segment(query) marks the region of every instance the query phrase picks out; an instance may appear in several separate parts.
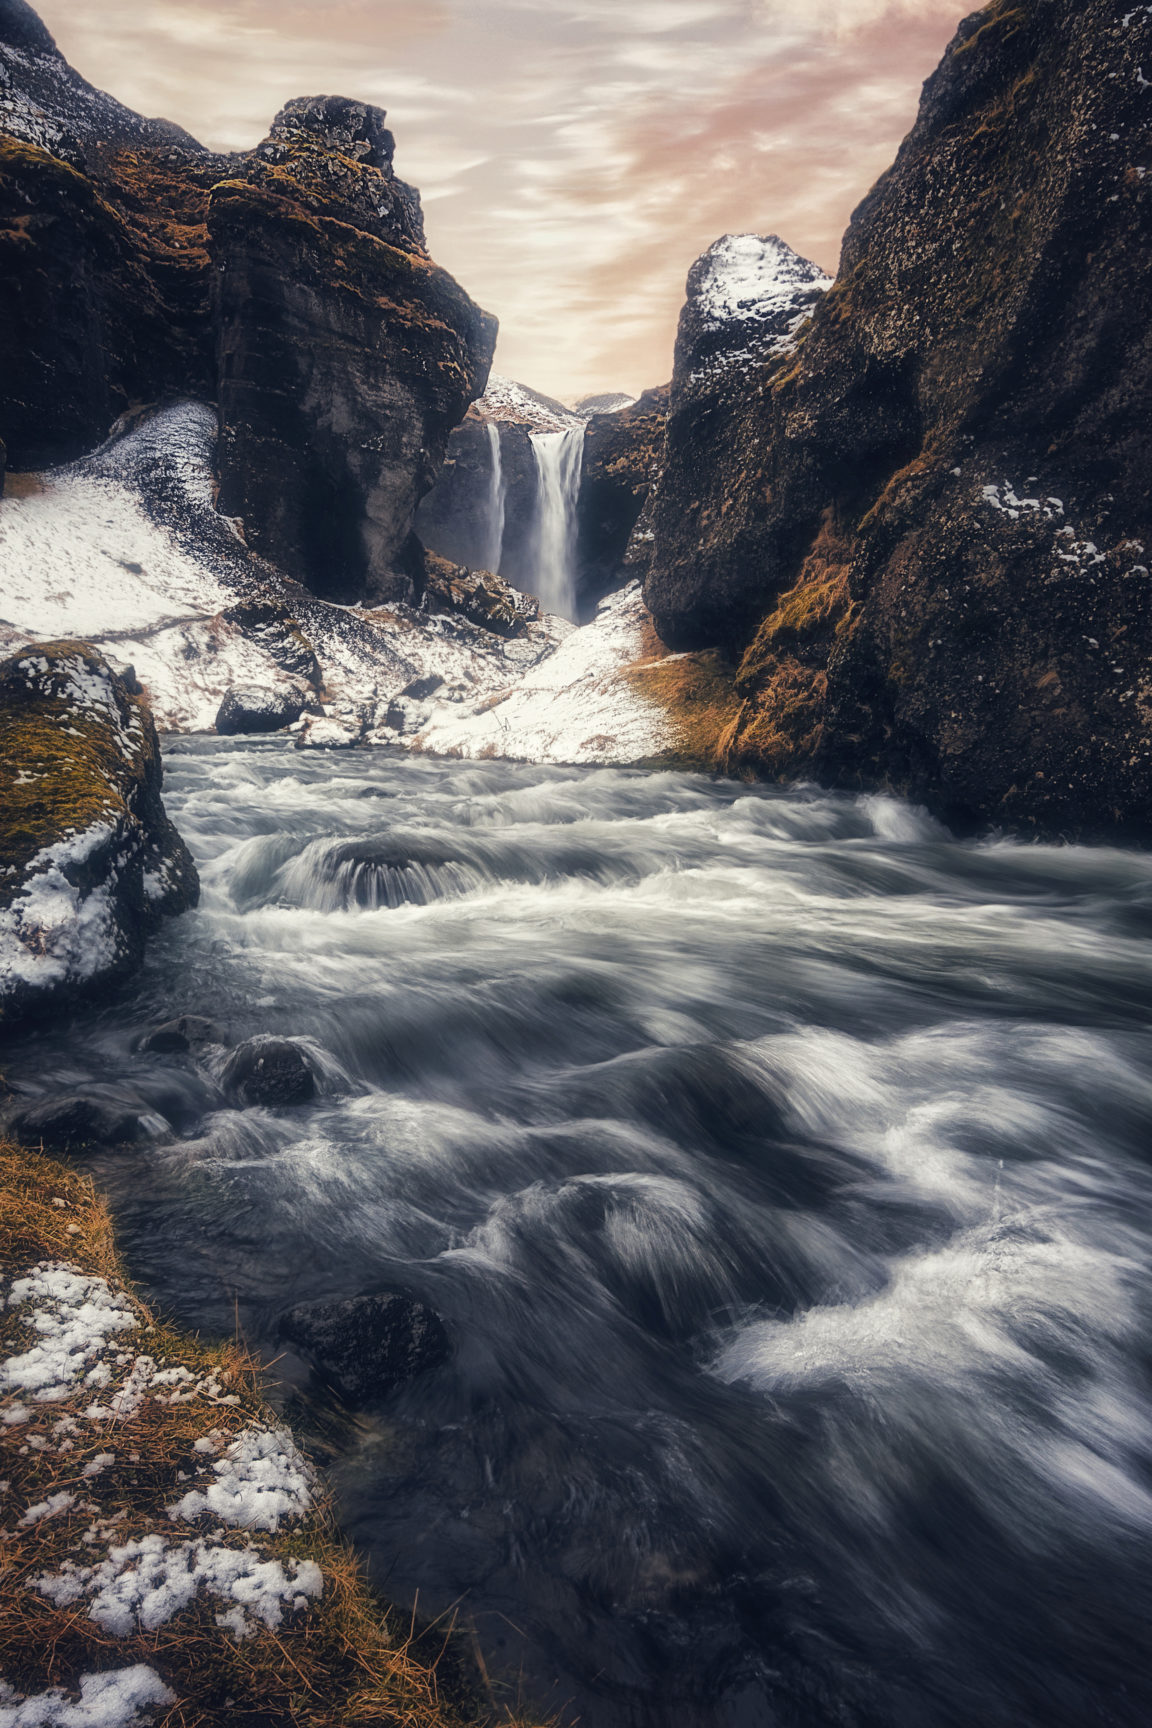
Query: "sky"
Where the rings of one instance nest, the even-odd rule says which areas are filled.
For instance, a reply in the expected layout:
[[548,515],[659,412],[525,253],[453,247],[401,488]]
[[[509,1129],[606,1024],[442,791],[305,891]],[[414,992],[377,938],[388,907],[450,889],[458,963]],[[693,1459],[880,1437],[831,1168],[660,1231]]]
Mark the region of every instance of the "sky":
[[396,170],[422,191],[431,252],[502,325],[495,369],[566,401],[595,391],[638,391],[667,380],[687,269],[724,232],[774,232],[833,274],[850,212],[891,160],[915,116],[921,82],[936,65],[966,8],[962,0],[326,0],[33,0],[64,53],[84,76],[136,110],[176,121],[214,149],[247,149],[262,140],[276,111],[294,95],[343,94],[384,106],[397,139]]

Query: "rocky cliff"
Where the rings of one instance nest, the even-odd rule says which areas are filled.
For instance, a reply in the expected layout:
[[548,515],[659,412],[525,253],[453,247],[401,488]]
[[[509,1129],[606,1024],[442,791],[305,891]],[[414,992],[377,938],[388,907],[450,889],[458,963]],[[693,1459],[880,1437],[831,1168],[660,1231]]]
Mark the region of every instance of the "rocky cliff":
[[851,785],[893,785],[967,820],[998,820],[1064,834],[1147,830],[1152,798],[1152,611],[1149,583],[1152,346],[1148,280],[1152,11],[1099,0],[1000,0],[964,21],[925,91],[919,116],[895,163],[853,216],[836,281],[778,355],[716,332],[713,352],[703,355],[691,304],[681,331],[665,469],[654,504],[646,595],[663,638],[675,647],[723,646],[739,659],[740,715],[722,742],[723,763],[785,776],[815,773]]
[[580,492],[577,509],[577,567],[578,597],[584,610],[621,584],[625,554],[663,460],[670,390],[665,386],[645,392],[637,401],[595,410],[589,418],[585,438]]
[[162,772],[155,727],[149,710],[96,652],[73,643],[39,645],[0,663],[0,1025],[58,1001],[107,986],[138,965],[147,936],[161,918],[195,906],[200,888],[192,858],[164,813],[161,797]]
[[316,593],[343,600],[390,596],[415,555],[406,544],[417,504],[437,474],[449,434],[488,379],[496,326],[427,255],[417,194],[396,178],[382,112],[327,96],[288,104],[256,151],[230,158],[213,155],[167,122],[143,120],[92,88],[70,68],[24,0],[0,0],[0,437],[11,469],[33,469],[74,459],[98,444],[125,409],[184,395],[220,405],[222,504],[243,523],[250,544]]

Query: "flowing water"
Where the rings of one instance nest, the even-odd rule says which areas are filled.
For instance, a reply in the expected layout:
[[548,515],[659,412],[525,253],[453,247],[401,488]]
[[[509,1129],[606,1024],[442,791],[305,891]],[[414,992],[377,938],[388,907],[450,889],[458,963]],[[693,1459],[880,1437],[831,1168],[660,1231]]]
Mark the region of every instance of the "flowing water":
[[[158,937],[133,991],[14,1048],[8,1076],[25,1087],[98,1086],[142,1101],[155,1141],[100,1160],[135,1271],[183,1321],[231,1332],[235,1297],[248,1339],[274,1353],[280,1314],[294,1302],[400,1284],[435,1306],[453,1337],[452,1359],[394,1394],[347,1435],[332,1471],[346,1523],[395,1599],[474,1620],[491,1671],[520,1669],[536,1703],[596,1728],[1078,1728],[1152,1721],[1152,1420],[1150,1414],[1152,859],[1147,854],[953,840],[921,813],[891,800],[750,787],[689,776],[438,762],[383,751],[324,757],[265,743],[181,740],[169,752],[167,802],[204,872],[203,907]],[[325,1095],[296,1111],[232,1110],[191,1059],[132,1054],[140,1031],[183,1010],[213,1015],[236,1038],[269,1031],[310,1040]]]
[[503,470],[500,430],[498,423],[488,421],[486,427],[490,458],[490,473],[487,503],[485,546],[482,568],[498,574],[501,567],[506,516],[506,487]]
[[536,578],[535,593],[545,611],[574,621],[576,614],[575,580],[576,510],[581,483],[585,428],[583,424],[562,432],[530,434],[537,480],[533,549]]

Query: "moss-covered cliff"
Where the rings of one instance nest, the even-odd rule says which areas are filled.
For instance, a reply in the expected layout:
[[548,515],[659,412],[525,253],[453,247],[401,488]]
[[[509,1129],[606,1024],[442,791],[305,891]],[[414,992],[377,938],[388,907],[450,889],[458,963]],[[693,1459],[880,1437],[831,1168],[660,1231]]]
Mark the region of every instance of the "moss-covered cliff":
[[[1152,610],[1149,589],[1152,346],[1146,264],[1150,234],[1148,65],[1152,63],[1152,15],[1099,0],[999,0],[965,21],[925,91],[918,121],[895,162],[852,219],[836,283],[784,354],[760,359],[716,410],[675,424],[651,523],[655,542],[645,593],[663,637],[681,648],[720,644],[740,659],[741,714],[724,739],[724,764],[787,776],[815,773],[848,784],[894,786],[960,815],[1070,834],[1146,829],[1152,801]],[[692,380],[680,367],[673,398],[688,390]]]
[[144,120],[86,84],[66,63],[24,0],[0,0],[0,433],[9,469],[34,469],[75,458],[99,444],[125,410],[182,395],[219,403],[222,504],[244,521],[250,544],[316,592],[342,600],[389,594],[419,500],[435,479],[449,434],[486,383],[497,327],[427,255],[418,197],[392,170],[393,141],[379,109],[325,96],[289,103],[257,150],[233,158],[214,155],[167,122]]

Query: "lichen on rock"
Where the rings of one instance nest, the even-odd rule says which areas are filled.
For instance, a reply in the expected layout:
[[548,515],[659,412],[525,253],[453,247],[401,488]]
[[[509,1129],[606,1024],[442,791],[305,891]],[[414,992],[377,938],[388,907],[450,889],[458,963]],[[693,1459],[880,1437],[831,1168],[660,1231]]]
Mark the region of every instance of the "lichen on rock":
[[195,906],[199,889],[193,860],[165,814],[161,798],[162,768],[155,727],[148,709],[98,653],[80,643],[50,643],[28,648],[0,664],[0,1021],[9,1022],[72,993],[88,992],[123,976],[139,961],[148,934],[162,918]]

